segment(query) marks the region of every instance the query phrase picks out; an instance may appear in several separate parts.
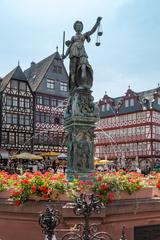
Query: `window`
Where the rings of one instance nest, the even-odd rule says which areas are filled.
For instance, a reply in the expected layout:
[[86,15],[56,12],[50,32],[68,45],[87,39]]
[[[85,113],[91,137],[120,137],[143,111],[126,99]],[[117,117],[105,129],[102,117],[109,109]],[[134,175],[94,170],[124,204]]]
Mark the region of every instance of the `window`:
[[102,112],[106,111],[105,110],[105,105],[102,105],[101,108]]
[[13,114],[12,117],[12,122],[13,124],[17,124],[18,121],[17,114]]
[[107,103],[106,106],[106,110],[109,111],[110,109],[110,104]]
[[23,144],[24,142],[24,134],[23,133],[19,133],[18,138],[19,138],[18,141],[19,144]]
[[55,99],[51,99],[51,105],[52,107],[56,107],[57,105],[57,100]]
[[50,116],[51,115],[47,114],[45,116],[45,121],[46,123],[50,123]]
[[19,88],[21,89],[19,90],[26,91],[26,84],[27,83],[23,82],[18,83],[20,84]]
[[6,104],[7,106],[11,106],[12,104],[12,97],[11,96],[7,96],[6,99]]
[[20,125],[24,125],[24,121],[25,117],[24,115],[20,115],[19,118],[19,123]]
[[8,133],[6,132],[2,132],[2,143],[5,143],[3,144],[8,143]]
[[43,136],[43,140],[44,144],[47,144],[48,140],[48,133],[44,133]]
[[18,81],[14,80],[12,80],[11,83],[11,88],[16,89],[18,89]]
[[15,134],[13,132],[9,132],[9,142],[10,144],[14,144],[15,140]]
[[45,106],[49,106],[49,98],[46,98],[45,96],[44,100],[44,104]]
[[158,103],[160,106],[160,97],[158,97]]
[[60,82],[60,90],[63,91],[67,92],[68,90],[68,84],[64,82]]
[[43,104],[43,100],[42,96],[37,96],[36,101],[37,104],[42,105]]
[[36,120],[35,118],[36,122],[40,122],[40,113],[36,113]]
[[129,107],[129,100],[125,100],[125,107]]
[[13,98],[12,102],[13,106],[17,106],[18,105],[18,101],[17,97],[13,97]]
[[58,100],[58,106],[62,106],[63,105],[63,101],[62,100]]
[[24,98],[20,98],[19,101],[19,106],[22,108],[24,108]]
[[30,108],[30,99],[26,98],[25,101],[25,108]]
[[[26,132],[25,136],[25,140],[26,142],[27,140],[29,145],[30,143],[30,141],[28,141],[31,137],[32,137],[31,134],[27,134]],[[35,136],[36,136],[36,135],[35,134]],[[27,143],[26,143],[26,144],[27,144]]]
[[40,122],[43,123],[45,122],[45,117],[44,113],[40,113]]
[[55,89],[55,80],[49,79],[47,79],[47,88],[51,89]]
[[134,99],[130,99],[130,106],[134,106]]
[[25,125],[28,126],[30,125],[30,116],[25,116]]
[[11,124],[12,122],[12,115],[9,113],[7,113],[6,116],[6,123]]

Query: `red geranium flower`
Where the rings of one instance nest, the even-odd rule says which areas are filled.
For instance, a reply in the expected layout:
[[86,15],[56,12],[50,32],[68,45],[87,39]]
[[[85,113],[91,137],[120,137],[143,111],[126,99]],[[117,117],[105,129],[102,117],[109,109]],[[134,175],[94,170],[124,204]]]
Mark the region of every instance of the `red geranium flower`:
[[36,186],[32,186],[31,189],[33,194],[34,193],[36,192]]
[[100,187],[100,189],[104,191],[108,189],[108,188],[107,184],[102,184]]
[[159,183],[155,186],[158,186],[156,187],[160,189],[160,183]]
[[15,202],[16,206],[18,206],[22,203],[21,202],[20,200],[16,200]]

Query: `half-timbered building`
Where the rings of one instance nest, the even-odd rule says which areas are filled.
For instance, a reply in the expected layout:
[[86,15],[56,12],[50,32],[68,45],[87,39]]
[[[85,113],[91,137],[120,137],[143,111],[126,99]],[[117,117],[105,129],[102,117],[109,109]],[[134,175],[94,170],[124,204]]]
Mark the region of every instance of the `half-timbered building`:
[[59,55],[58,50],[57,52],[37,63],[32,62],[30,67],[24,72],[30,84],[35,97],[35,101],[34,122],[35,130],[33,139],[34,143],[34,151],[56,151],[65,152],[66,150],[63,144],[65,132],[63,126],[63,105],[68,96],[68,76],[62,60]]
[[98,103],[100,110],[100,119],[97,123],[96,130],[96,138],[95,142],[96,146],[96,157],[103,159],[116,160],[121,162],[122,164],[126,162],[131,162],[136,165],[139,163],[142,169],[147,167],[147,166],[152,168],[157,161],[159,161],[160,155],[160,87],[147,91],[137,93],[133,91],[129,88],[124,96],[116,98],[112,98],[105,94],[104,96]]
[[0,89],[0,145],[1,149],[6,150],[9,152],[16,152],[22,149],[25,150],[32,151],[32,145],[29,139],[32,139],[34,132],[34,105],[33,94],[30,86],[20,66],[18,66],[14,69],[1,80]]

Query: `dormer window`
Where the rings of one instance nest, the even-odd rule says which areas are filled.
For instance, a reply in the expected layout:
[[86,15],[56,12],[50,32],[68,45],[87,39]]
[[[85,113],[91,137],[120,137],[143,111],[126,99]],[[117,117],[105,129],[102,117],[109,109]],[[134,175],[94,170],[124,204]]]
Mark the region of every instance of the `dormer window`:
[[105,106],[104,103],[101,107],[102,112],[106,111],[105,110]]
[[132,98],[130,99],[126,99],[125,102],[125,106],[126,108],[130,106],[131,107],[135,106],[134,105],[134,99]]
[[132,99],[134,98],[130,99],[130,106],[134,106],[134,99]]
[[127,98],[125,101],[125,107],[129,107],[129,100]]
[[160,105],[160,97],[158,97],[158,105]]
[[106,106],[106,110],[109,111],[110,109],[110,104],[107,103]]

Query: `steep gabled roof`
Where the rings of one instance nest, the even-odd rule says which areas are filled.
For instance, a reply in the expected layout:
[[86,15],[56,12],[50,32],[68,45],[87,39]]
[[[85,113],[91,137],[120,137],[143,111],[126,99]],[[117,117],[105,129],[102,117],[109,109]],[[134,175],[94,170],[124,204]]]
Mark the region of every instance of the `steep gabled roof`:
[[24,73],[30,84],[33,91],[37,91],[36,90],[40,84],[44,77],[48,69],[52,63],[54,59],[60,59],[60,56],[58,52],[55,52],[55,53],[49,56],[41,61],[37,63],[33,63],[31,66],[31,67],[24,71]]
[[152,89],[140,92],[137,93],[140,98],[148,98],[152,96],[157,92],[157,88],[153,88],[155,89]]
[[3,78],[2,79],[1,84],[0,91],[3,91],[8,84],[11,79],[21,80],[23,81],[27,81],[27,80],[20,66],[19,65],[10,72]]

